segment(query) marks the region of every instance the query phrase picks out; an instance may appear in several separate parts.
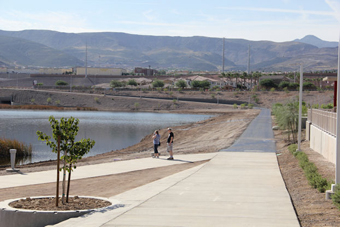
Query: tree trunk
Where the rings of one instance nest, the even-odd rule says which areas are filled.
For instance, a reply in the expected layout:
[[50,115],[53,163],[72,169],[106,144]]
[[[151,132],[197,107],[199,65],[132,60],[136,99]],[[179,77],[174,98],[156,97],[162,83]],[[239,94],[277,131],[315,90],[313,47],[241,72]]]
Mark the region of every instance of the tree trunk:
[[66,159],[65,159],[67,155],[67,151],[64,151],[64,163],[63,168],[64,166],[63,171],[63,176],[62,191],[62,203],[65,204],[65,189],[66,173],[66,169],[65,171],[66,165]]
[[58,146],[57,150],[58,148],[57,159],[57,175],[56,190],[56,207],[58,207],[59,193],[59,172],[60,156],[60,136],[58,136]]
[[70,165],[70,169],[68,179],[67,192],[66,199],[67,204],[68,202],[69,194],[70,186],[71,176],[72,162]]

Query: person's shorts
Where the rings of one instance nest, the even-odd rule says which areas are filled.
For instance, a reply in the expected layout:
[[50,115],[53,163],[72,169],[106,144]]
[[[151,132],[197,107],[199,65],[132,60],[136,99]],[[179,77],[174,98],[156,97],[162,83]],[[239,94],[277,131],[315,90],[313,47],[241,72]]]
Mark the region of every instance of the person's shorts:
[[167,143],[167,152],[174,150],[173,149],[173,143]]

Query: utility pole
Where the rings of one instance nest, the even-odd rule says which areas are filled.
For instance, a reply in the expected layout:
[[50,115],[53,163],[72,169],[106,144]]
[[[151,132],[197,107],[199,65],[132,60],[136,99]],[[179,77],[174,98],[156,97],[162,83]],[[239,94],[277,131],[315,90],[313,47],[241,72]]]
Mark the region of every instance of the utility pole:
[[87,40],[86,42],[86,52],[85,65],[85,78],[87,78]]
[[[248,61],[247,72],[249,78],[250,75],[250,43],[248,46]],[[252,76],[251,79],[251,84],[250,88],[252,88]]]
[[225,39],[223,36],[223,43],[222,58],[222,73],[224,73],[225,59]]

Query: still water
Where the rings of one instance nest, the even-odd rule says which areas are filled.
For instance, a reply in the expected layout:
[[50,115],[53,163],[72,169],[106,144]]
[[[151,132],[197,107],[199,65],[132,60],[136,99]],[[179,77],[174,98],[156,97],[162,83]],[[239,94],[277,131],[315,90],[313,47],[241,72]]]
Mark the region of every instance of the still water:
[[67,118],[72,117],[79,119],[79,131],[75,141],[79,141],[82,138],[90,138],[96,141],[95,145],[87,155],[90,156],[128,147],[139,142],[143,138],[157,129],[176,126],[186,124],[203,120],[211,117],[211,115],[170,114],[152,113],[98,112],[70,111],[52,111],[0,110],[0,137],[12,139],[16,139],[27,144],[32,144],[33,150],[33,154],[30,159],[23,162],[24,163],[36,162],[48,160],[56,160],[56,154],[43,142],[38,140],[36,133],[37,129],[52,137],[52,131],[48,119],[52,115],[58,120],[63,117]]

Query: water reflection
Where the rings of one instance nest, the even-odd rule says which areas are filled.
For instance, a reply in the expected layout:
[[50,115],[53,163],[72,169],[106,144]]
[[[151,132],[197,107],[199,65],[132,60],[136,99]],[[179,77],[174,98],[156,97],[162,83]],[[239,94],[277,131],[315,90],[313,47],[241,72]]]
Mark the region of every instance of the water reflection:
[[87,156],[91,156],[127,147],[137,143],[146,135],[151,133],[157,129],[200,121],[212,117],[208,115],[172,114],[148,113],[125,113],[103,112],[57,111],[2,110],[1,110],[0,113],[0,137],[12,139],[16,139],[27,144],[32,144],[33,148],[33,156],[28,160],[22,161],[25,163],[56,159],[56,154],[52,153],[51,149],[43,142],[38,140],[36,133],[37,129],[51,136],[52,136],[51,129],[48,119],[51,114],[57,119],[64,117],[68,118],[72,116],[80,119],[79,128],[79,132],[76,138],[76,142],[82,138],[90,138],[96,141],[96,144]]

